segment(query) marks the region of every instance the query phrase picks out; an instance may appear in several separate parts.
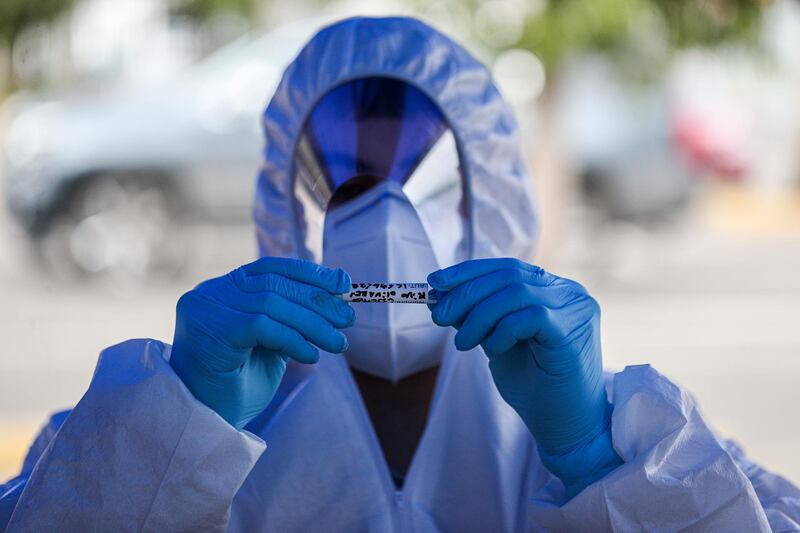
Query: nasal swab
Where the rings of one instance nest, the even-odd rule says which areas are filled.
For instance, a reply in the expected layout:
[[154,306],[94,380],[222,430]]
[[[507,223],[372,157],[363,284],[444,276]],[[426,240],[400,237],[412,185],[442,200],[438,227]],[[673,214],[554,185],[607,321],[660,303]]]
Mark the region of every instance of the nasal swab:
[[431,287],[426,283],[353,283],[350,291],[339,296],[345,301],[356,303],[402,303],[435,304],[437,300],[435,294],[431,294]]

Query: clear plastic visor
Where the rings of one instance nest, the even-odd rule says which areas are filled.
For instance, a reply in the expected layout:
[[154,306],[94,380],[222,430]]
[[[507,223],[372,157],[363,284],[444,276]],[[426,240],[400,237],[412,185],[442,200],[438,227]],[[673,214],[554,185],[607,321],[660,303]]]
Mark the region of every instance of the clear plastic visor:
[[373,77],[357,79],[338,86],[320,99],[307,118],[294,153],[293,170],[293,187],[300,242],[307,252],[307,259],[321,262],[324,219],[327,212],[350,201],[383,180],[391,180],[401,184],[404,193],[419,215],[440,266],[444,267],[467,258],[469,242],[465,185],[455,136],[441,111],[425,94],[405,82],[390,78]]

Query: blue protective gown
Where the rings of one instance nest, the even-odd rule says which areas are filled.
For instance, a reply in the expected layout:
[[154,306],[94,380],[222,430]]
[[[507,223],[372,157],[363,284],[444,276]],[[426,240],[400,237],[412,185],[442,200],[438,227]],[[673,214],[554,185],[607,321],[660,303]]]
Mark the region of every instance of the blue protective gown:
[[4,486],[3,513],[14,512],[8,531],[389,531],[678,531],[789,531],[798,529],[800,490],[746,460],[736,447],[718,440],[703,420],[690,397],[647,365],[630,367],[608,379],[614,410],[612,425],[614,445],[626,464],[567,502],[560,482],[540,464],[531,435],[492,385],[484,354],[478,349],[463,354],[452,349],[445,355],[428,421],[401,492],[395,489],[357,388],[342,357],[325,353],[314,370],[294,368],[267,414],[253,421],[245,431],[238,431],[191,395],[166,362],[170,346],[151,340],[132,340],[102,352],[90,389],[69,416],[59,415],[47,426],[25,463],[36,467]]
[[[154,340],[132,340],[102,351],[89,389],[71,413],[56,414],[34,443],[20,475],[0,487],[0,523],[12,531],[460,531],[711,531],[800,531],[800,490],[747,460],[736,446],[718,439],[702,418],[691,397],[647,365],[631,367],[607,379],[612,416],[613,445],[625,464],[568,501],[561,483],[541,465],[533,438],[514,411],[498,396],[481,349],[460,354],[448,343],[425,430],[401,490],[396,491],[366,410],[343,357],[324,353],[315,367],[291,366],[272,404],[240,432],[192,396],[168,364],[170,346]],[[316,100],[343,82],[362,77],[387,76],[410,83],[437,103],[457,139],[466,186],[472,257],[529,256],[538,228],[531,189],[520,154],[515,123],[484,68],[460,47],[422,23],[408,19],[350,19],[321,31],[290,65],[263,119],[267,143],[254,212],[262,254],[304,257],[302,220],[295,218],[290,174],[294,147]]]

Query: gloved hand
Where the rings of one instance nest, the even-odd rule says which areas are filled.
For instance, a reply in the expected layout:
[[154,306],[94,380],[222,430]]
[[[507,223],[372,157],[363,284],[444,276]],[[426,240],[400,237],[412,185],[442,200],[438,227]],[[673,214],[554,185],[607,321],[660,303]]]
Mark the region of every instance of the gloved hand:
[[218,413],[233,426],[240,429],[265,408],[271,400],[283,376],[288,357],[303,363],[316,363],[319,358],[317,347],[329,352],[340,353],[347,349],[347,339],[339,329],[353,325],[356,316],[351,306],[333,295],[349,291],[351,283],[349,275],[339,269],[333,270],[306,261],[274,257],[267,257],[241,267],[224,276],[206,281],[182,296],[177,305],[176,325],[170,364],[196,398]]
[[515,409],[535,437],[543,463],[551,472],[562,480],[570,497],[605,475],[622,462],[612,447],[610,421],[612,408],[607,399],[603,378],[600,339],[600,311],[597,303],[581,285],[515,259],[485,259],[468,261],[431,274],[427,280],[436,292],[438,303],[430,306],[435,324],[456,327],[455,345],[460,350],[469,350],[480,344],[489,358],[489,366],[495,383],[503,399]]

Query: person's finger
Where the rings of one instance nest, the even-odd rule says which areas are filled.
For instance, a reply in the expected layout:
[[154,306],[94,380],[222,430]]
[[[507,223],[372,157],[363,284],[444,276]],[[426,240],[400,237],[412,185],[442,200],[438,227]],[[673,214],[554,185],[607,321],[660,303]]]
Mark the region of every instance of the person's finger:
[[570,352],[568,345],[573,342],[581,342],[579,332],[600,333],[591,328],[587,328],[587,323],[593,320],[599,321],[600,311],[596,301],[589,296],[577,296],[565,306],[555,309],[540,305],[535,305],[507,315],[501,319],[494,329],[481,344],[489,358],[508,350],[520,340],[529,340],[537,345],[547,349],[558,348],[555,352],[544,350],[533,350],[541,359],[540,363],[547,368],[549,372],[558,372],[561,363],[549,355],[564,352]]
[[326,320],[316,313],[284,298],[275,293],[267,293],[265,299],[265,314],[271,318],[297,331],[308,341],[328,352],[335,353],[342,353],[347,349],[348,343],[344,334],[336,329]]
[[319,359],[319,353],[317,349],[306,341],[300,333],[289,327],[264,315],[256,314],[250,315],[249,320],[244,320],[240,327],[239,334],[239,340],[250,346],[258,345],[280,353],[299,362],[309,364],[316,363]]
[[434,288],[440,291],[447,291],[465,282],[498,270],[518,269],[538,273],[543,279],[551,275],[539,267],[524,262],[514,258],[492,258],[488,259],[481,259],[469,260],[432,273],[428,277],[428,283]]
[[[474,306],[496,292],[514,283],[522,283],[537,286],[547,286],[550,281],[550,276],[543,276],[541,270],[537,271],[524,270],[516,269],[501,269],[473,279],[456,286],[442,295],[432,310],[432,318],[435,323],[441,326],[450,326],[463,319]],[[557,295],[548,296],[543,291],[543,298],[551,300],[554,305]]]
[[480,344],[502,318],[507,315],[533,305],[542,305],[541,298],[537,293],[543,289],[522,283],[514,283],[495,293],[471,309],[455,337],[455,345],[460,350],[469,350]]
[[438,303],[425,303],[430,311],[433,312],[433,311],[440,300],[447,292],[440,292],[435,289],[431,288],[428,293],[429,299],[436,301]]
[[342,294],[348,292],[351,288],[352,283],[349,275],[341,269],[333,269],[319,265],[315,263],[299,259],[276,257],[265,257],[239,268],[246,276],[262,276],[268,274],[273,274],[318,287],[333,294]]
[[[241,312],[264,314],[275,320],[295,329],[309,341],[326,351],[339,354],[347,349],[347,338],[334,327],[348,327],[352,322],[349,317],[339,317],[334,325],[325,317],[310,309],[287,299],[275,292],[247,293],[228,291],[222,297],[223,303]],[[329,299],[333,297],[323,292]],[[334,314],[334,319],[339,315]]]
[[561,333],[557,323],[552,320],[552,311],[545,306],[535,305],[507,315],[501,319],[491,334],[481,343],[487,356],[491,357],[506,352],[521,340],[531,339],[540,332],[548,329],[553,330],[550,335],[557,335]]
[[226,300],[227,304],[247,312],[261,313],[265,311],[263,298],[266,294],[273,293],[304,307],[318,314],[338,328],[350,327],[355,322],[355,313],[350,304],[324,290],[317,287],[283,277],[277,274],[267,274],[255,276],[245,276],[242,271],[236,270],[228,275],[240,292],[232,294],[226,294],[231,291],[217,291],[223,293],[220,297]]

